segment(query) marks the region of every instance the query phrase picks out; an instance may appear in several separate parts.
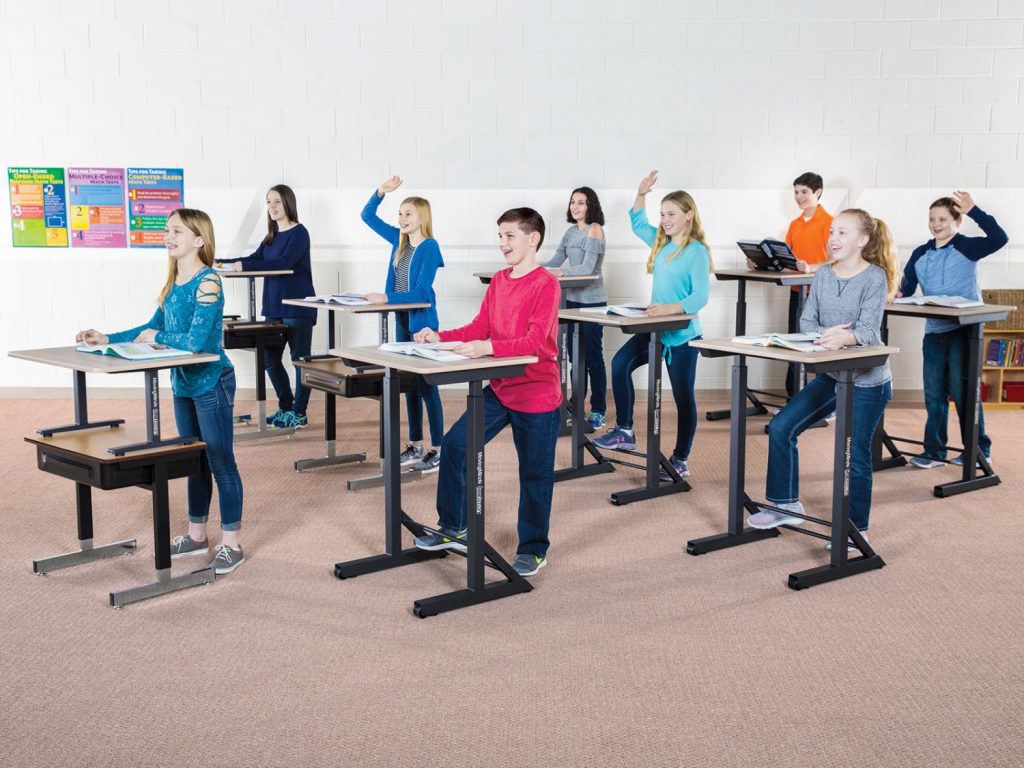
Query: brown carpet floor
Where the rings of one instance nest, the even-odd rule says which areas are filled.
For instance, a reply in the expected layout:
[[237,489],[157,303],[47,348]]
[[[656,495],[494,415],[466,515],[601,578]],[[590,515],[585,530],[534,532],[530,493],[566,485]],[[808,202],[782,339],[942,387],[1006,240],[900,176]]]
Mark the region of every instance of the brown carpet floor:
[[[0,766],[751,766],[1021,766],[1024,752],[1024,548],[1020,531],[1024,413],[987,413],[1001,486],[947,499],[933,498],[931,485],[954,476],[953,469],[896,469],[876,475],[871,540],[887,568],[800,592],[786,588],[787,574],[826,561],[820,540],[794,534],[697,558],[685,555],[686,540],[724,530],[729,423],[701,421],[692,458],[693,492],[620,508],[608,504],[608,494],[642,482],[632,469],[555,486],[550,559],[530,593],[420,621],[411,615],[412,600],[459,588],[465,560],[453,557],[341,582],[331,575],[334,562],[381,552],[383,490],[346,492],[345,480],[367,474],[372,464],[295,473],[291,462],[322,451],[322,399],[314,397],[313,427],[289,439],[237,445],[245,488],[244,566],[213,584],[112,611],[107,591],[147,581],[153,572],[150,495],[139,489],[94,493],[97,543],[137,536],[139,554],[35,577],[29,561],[73,548],[75,527],[72,483],[35,469],[34,450],[20,438],[38,426],[69,421],[70,400],[0,401],[6,436],[0,443],[4,531],[0,547]],[[514,553],[517,489],[514,449],[508,432],[492,442],[487,455],[488,539],[506,556]],[[809,431],[802,440],[803,501],[811,512],[824,512],[829,502],[832,429]],[[368,401],[341,401],[341,450],[376,449],[376,405]],[[761,497],[766,446],[761,419],[751,419],[748,458],[749,490]],[[404,509],[432,524],[435,478],[403,487]],[[887,412],[892,433],[918,436],[924,411],[895,405]],[[91,417],[123,415],[141,421],[142,399],[90,402]],[[185,482],[172,483],[172,531],[184,530]],[[462,400],[454,392],[445,397],[448,424],[461,412]],[[568,440],[561,440],[558,466],[568,463]],[[177,560],[176,573],[203,564]]]

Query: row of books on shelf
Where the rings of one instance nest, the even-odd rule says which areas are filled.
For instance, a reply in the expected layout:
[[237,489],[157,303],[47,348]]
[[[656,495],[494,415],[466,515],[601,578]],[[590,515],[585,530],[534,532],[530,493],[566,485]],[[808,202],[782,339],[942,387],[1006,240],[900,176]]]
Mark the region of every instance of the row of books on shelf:
[[1024,367],[1024,339],[993,339],[988,342],[985,359],[986,365],[1004,367]]

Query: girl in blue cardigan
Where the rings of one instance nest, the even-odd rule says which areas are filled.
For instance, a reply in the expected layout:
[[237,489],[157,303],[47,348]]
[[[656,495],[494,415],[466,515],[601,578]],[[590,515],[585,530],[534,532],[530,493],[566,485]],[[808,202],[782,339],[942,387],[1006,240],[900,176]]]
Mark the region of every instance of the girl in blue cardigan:
[[[439,328],[433,284],[437,269],[444,266],[440,248],[432,233],[431,209],[428,200],[418,197],[409,197],[402,201],[398,214],[398,227],[387,224],[376,213],[386,194],[395,190],[403,183],[401,178],[394,176],[381,183],[371,196],[361,214],[363,221],[392,246],[384,293],[368,292],[365,298],[375,303],[428,302],[430,307],[395,313],[397,341],[410,341],[421,328]],[[416,376],[416,390],[406,393],[409,428],[409,443],[400,456],[401,465],[423,472],[436,472],[440,463],[440,447],[444,432],[443,412],[438,387],[427,383],[421,376]],[[423,402],[426,406],[431,438],[431,449],[424,454],[423,443],[422,411]]]
[[[287,328],[286,341],[292,362],[311,354],[312,334],[317,315],[316,309],[283,304],[283,299],[301,299],[315,294],[312,281],[309,231],[299,223],[295,194],[290,187],[279,183],[269,190],[266,197],[268,234],[250,257],[222,262],[222,269],[239,271],[292,270],[292,275],[268,276],[263,281],[262,312],[267,321],[283,323]],[[296,367],[294,396],[283,361],[284,347],[266,349],[265,367],[278,398],[278,410],[266,419],[269,426],[279,428],[291,427],[300,428],[308,426],[307,407],[311,391],[302,385],[300,371]]]

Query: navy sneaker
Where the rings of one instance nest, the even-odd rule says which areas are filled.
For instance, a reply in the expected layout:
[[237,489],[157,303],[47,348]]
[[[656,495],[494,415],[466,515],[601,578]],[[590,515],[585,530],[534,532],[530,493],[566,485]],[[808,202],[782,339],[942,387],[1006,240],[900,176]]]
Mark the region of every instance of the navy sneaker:
[[603,413],[591,412],[587,419],[587,421],[590,427],[595,430],[602,428],[605,424],[605,417]]
[[266,422],[267,426],[274,428],[283,428],[287,426],[288,414],[291,412],[280,409],[277,409],[274,413],[267,417]]
[[546,566],[547,562],[546,557],[529,554],[517,554],[513,564],[513,568],[518,575],[524,577],[533,576],[542,568]]
[[[690,474],[687,462],[673,455],[670,457],[669,461],[673,468],[680,477],[686,479]],[[660,469],[660,480],[663,482],[674,482],[674,480],[664,469]]]
[[635,437],[632,433],[616,426],[608,431],[602,436],[592,441],[596,446],[603,449],[624,450],[635,450],[636,446]]
[[438,533],[429,533],[414,539],[415,546],[421,549],[433,551],[438,550],[450,549],[465,552],[467,548],[465,542],[467,538],[467,529],[456,531],[450,529],[440,528]]
[[291,410],[288,415],[288,425],[296,429],[307,428],[309,425],[308,415],[304,414],[299,414]]

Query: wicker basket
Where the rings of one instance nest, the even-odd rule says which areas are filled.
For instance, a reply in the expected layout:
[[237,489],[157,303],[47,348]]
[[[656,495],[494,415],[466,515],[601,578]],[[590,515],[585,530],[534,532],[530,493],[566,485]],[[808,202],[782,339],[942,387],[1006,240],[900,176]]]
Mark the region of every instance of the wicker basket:
[[1010,313],[1004,321],[986,323],[986,329],[1001,330],[1024,330],[1024,289],[987,289],[982,291],[982,300],[987,304],[994,304],[1015,306],[1016,310]]

